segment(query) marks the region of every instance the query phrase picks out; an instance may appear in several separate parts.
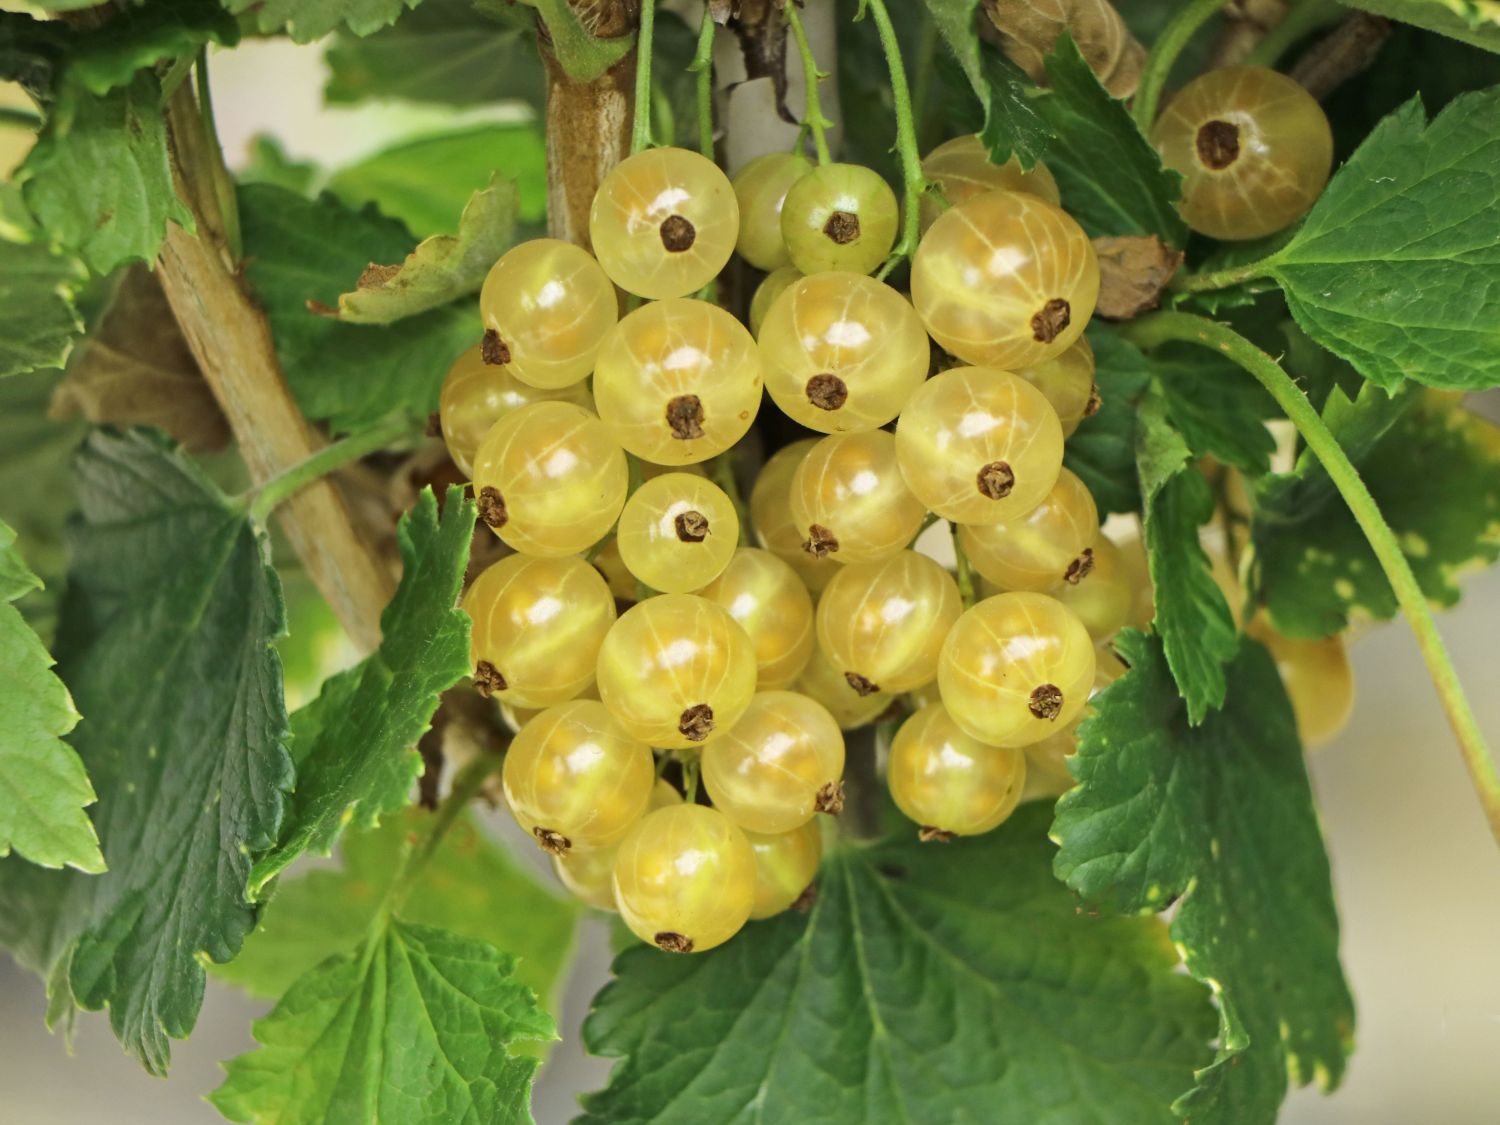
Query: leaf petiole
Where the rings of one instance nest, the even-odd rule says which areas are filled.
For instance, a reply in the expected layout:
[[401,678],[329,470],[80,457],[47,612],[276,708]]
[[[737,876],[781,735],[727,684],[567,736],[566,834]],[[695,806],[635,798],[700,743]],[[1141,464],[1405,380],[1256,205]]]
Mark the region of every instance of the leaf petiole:
[[634,155],[652,146],[651,117],[651,70],[654,30],[655,0],[642,0],[637,41],[637,60],[630,153]]
[[927,185],[922,170],[911,96],[900,48],[884,0],[864,0],[863,6],[873,18],[888,67],[896,121],[896,148],[903,176],[903,223],[900,239],[877,274],[877,279],[884,279],[895,266],[915,252],[920,236],[920,198]]
[[1325,469],[1370,544],[1415,635],[1428,670],[1457,739],[1494,836],[1500,842],[1500,773],[1474,716],[1420,586],[1393,532],[1358,472],[1313,405],[1277,361],[1230,328],[1200,316],[1163,310],[1131,321],[1122,333],[1146,350],[1170,341],[1184,341],[1217,351],[1248,371],[1272,396]]
[[710,160],[714,160],[713,81],[713,49],[716,24],[706,3],[694,56],[688,69],[695,74],[700,152]]
[[418,429],[407,415],[398,413],[368,428],[325,447],[267,480],[257,488],[243,495],[240,500],[247,505],[249,517],[262,525],[276,507],[303,488],[343,466],[370,454],[415,437]]
[[1198,292],[1225,289],[1248,281],[1269,277],[1274,261],[1274,255],[1241,265],[1187,275],[1174,282],[1173,289],[1185,292]]

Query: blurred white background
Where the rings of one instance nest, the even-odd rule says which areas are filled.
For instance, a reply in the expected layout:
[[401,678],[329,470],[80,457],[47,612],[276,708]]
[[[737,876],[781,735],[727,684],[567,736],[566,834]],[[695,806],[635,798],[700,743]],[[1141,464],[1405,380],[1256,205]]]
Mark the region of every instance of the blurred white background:
[[[1291,1096],[1281,1118],[1288,1125],[1492,1125],[1500,1116],[1500,852],[1488,831],[1410,633],[1399,621],[1367,632],[1352,649],[1359,695],[1354,721],[1336,742],[1312,756],[1311,769],[1330,850],[1343,925],[1345,963],[1358,1005],[1358,1048],[1343,1087],[1330,1098],[1308,1089]],[[119,1050],[101,1014],[82,1017],[73,1057],[42,1028],[43,996],[40,984],[0,957],[0,1120],[25,1125],[108,1121],[116,1125],[171,1125],[219,1120],[201,1097],[220,1083],[219,1062],[252,1047],[248,1023],[266,1008],[211,980],[198,1028],[188,1041],[175,1044],[171,1078],[152,1080]],[[404,105],[331,110],[321,108],[322,75],[316,50],[258,41],[212,60],[219,128],[231,163],[242,160],[253,134],[274,132],[292,156],[341,165],[424,129],[457,125],[471,118]],[[560,1023],[564,1038],[540,1076],[534,1112],[543,1125],[566,1121],[575,1113],[577,1093],[601,1086],[609,1066],[582,1053],[578,1033],[590,997],[604,979],[608,962],[605,928],[588,924]],[[1500,666],[1493,646],[1500,622],[1500,571],[1470,579],[1461,609],[1440,621],[1490,744],[1500,746]],[[494,817],[496,831],[511,832],[509,817]]]

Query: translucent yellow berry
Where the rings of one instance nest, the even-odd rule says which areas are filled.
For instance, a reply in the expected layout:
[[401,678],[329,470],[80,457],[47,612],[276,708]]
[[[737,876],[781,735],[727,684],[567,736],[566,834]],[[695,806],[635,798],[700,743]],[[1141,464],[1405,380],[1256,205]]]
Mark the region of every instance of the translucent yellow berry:
[[895,418],[915,389],[927,378],[931,350],[925,330],[910,303],[891,287],[866,276],[843,272],[822,272],[792,283],[769,311],[757,333],[767,391],[783,412],[804,426],[827,433],[876,429]]
[[623,160],[606,175],[595,196],[590,213],[590,240],[603,270],[621,288],[647,299],[680,298],[701,288],[719,275],[734,249],[739,230],[739,207],[729,179],[712,161],[694,151],[665,147],[645,150]]
[[[1014,154],[1003,164],[994,164],[977,134],[967,134],[943,142],[924,157],[921,166],[924,177],[936,185],[949,205],[957,206],[984,192],[995,190],[1005,190],[1031,193],[1056,207],[1061,203],[1056,181],[1044,163],[1038,162],[1028,171],[1023,169]],[[945,209],[942,203],[930,195],[924,194],[921,201],[921,227],[924,232]]]
[[868,274],[884,261],[894,245],[899,215],[895,194],[877,172],[856,164],[829,164],[813,169],[792,185],[785,198],[781,212],[782,234],[793,265],[806,275],[833,269]]
[[537,558],[513,554],[483,570],[465,593],[462,606],[473,622],[470,649],[475,684],[480,690],[511,706],[530,709],[548,707],[574,698],[593,683],[599,649],[616,617],[614,599],[604,579],[595,569],[576,557]]
[[615,897],[622,919],[639,938],[669,952],[702,952],[721,944],[740,930],[749,917],[755,899],[755,864],[752,849],[742,830],[716,809],[694,804],[683,804],[654,811],[642,818],[618,848],[614,870]]
[[971,736],[990,745],[1021,747],[1037,742],[1070,723],[1086,705],[1094,680],[1096,654],[1091,638],[1079,619],[1057,599],[1041,593],[1005,593],[985,600],[963,614],[948,635],[940,659],[938,675],[940,694],[950,716]]
[[597,677],[601,698],[631,735],[657,748],[674,749],[698,746],[731,728],[749,704],[756,686],[755,650],[740,625],[719,605],[696,595],[665,594],[646,599],[624,613],[606,636],[599,653]]
[[755,895],[750,918],[759,920],[779,914],[796,904],[810,888],[819,866],[822,854],[822,836],[820,824],[814,819],[789,832],[774,834],[745,833],[755,858]]
[[816,617],[819,647],[855,690],[865,695],[875,692],[899,693],[919,687],[935,678],[943,640],[963,610],[958,587],[949,572],[929,558],[908,549],[880,562],[847,565],[831,582],[819,602]]
[[1015,373],[1037,388],[1057,412],[1065,439],[1072,435],[1084,418],[1097,411],[1101,403],[1095,384],[1095,356],[1086,336],[1080,336],[1071,346],[1053,358],[1025,367],[1018,368]]
[[752,297],[749,313],[749,325],[752,333],[758,340],[764,320],[770,309],[783,292],[804,275],[793,267],[788,266],[776,270],[766,276],[757,287]]
[[1003,590],[1051,591],[1066,582],[1076,586],[1094,567],[1094,548],[1099,537],[1099,518],[1093,497],[1081,480],[1069,470],[1063,468],[1051,492],[1029,513],[991,525],[963,525],[959,533],[959,542],[976,571]]
[[1346,727],[1352,714],[1355,690],[1353,673],[1343,638],[1337,635],[1325,638],[1307,639],[1290,638],[1274,630],[1263,619],[1256,619],[1247,630],[1249,634],[1264,643],[1274,659],[1291,702],[1299,735],[1309,749],[1331,742]]
[[573,848],[600,848],[620,841],[647,809],[655,779],[652,751],[646,743],[632,739],[599,701],[577,700],[547,710],[523,725],[507,752],[502,773],[503,790],[513,815],[542,848],[554,854],[565,854]]
[[842,673],[816,646],[807,666],[796,684],[796,690],[820,703],[834,718],[840,728],[847,731],[860,728],[874,721],[888,710],[897,696],[881,692],[861,695]]
[[832,715],[813,699],[793,691],[758,692],[743,715],[728,731],[705,747],[702,756],[702,777],[712,803],[743,828],[762,833],[786,832],[807,822],[816,812],[841,813],[843,805],[844,744],[841,730]]
[[901,725],[892,743],[886,776],[893,801],[902,812],[919,825],[924,840],[976,835],[993,830],[1011,814],[1019,802],[1026,776],[1026,755],[1020,750],[982,744],[959,726],[941,703],[923,708]]
[[475,454],[474,485],[481,519],[516,551],[537,556],[561,556],[582,552],[603,537],[614,524],[625,502],[629,479],[626,457],[597,416],[573,403],[539,401],[509,413],[492,427]]
[[1019,518],[1040,504],[1056,484],[1062,465],[1063,437],[1055,410],[1036,387],[1008,372],[984,368],[963,367],[946,371],[925,382],[911,397],[900,419],[894,445],[905,481],[921,503],[944,518],[963,523],[995,523]]
[[[567,853],[552,856],[554,872],[566,889],[582,902],[597,909],[617,912],[613,883],[613,868],[618,849],[618,844],[597,848],[572,848]],[[648,812],[682,803],[682,795],[665,779],[656,779],[647,807]]]
[[718,486],[700,476],[684,473],[668,473],[645,482],[628,500],[618,522],[617,539],[622,559],[631,572],[650,588],[668,593],[686,593],[708,584],[721,573],[738,547],[739,523],[732,501]]
[[758,671],[757,686],[760,691],[791,687],[805,668],[814,648],[815,636],[812,600],[805,586],[790,565],[768,551],[756,548],[739,548],[719,577],[700,591],[700,595],[723,607],[745,630],[754,647]]
[[811,163],[801,154],[775,152],[759,156],[746,163],[735,175],[732,181],[740,212],[740,228],[736,248],[741,256],[756,269],[772,271],[791,265],[791,258],[782,235],[781,213],[784,200],[791,186],[811,169]]
[[812,594],[821,593],[840,566],[829,557],[820,558],[805,551],[802,545],[807,536],[799,528],[791,510],[790,496],[791,484],[798,466],[818,440],[810,438],[794,442],[780,449],[765,462],[756,478],[749,501],[751,521],[759,544],[792,567]]
[[825,436],[810,449],[795,470],[790,491],[791,512],[803,537],[803,550],[816,557],[831,557],[843,563],[876,561],[896,554],[909,544],[920,529],[927,510],[907,486],[897,462],[895,437],[883,430]]
[[911,283],[912,301],[932,337],[949,352],[968,363],[1006,369],[1035,364],[1064,352],[1081,334],[1093,313],[1099,289],[1099,268],[1093,247],[1083,229],[1060,209],[1030,194],[997,191],[980,195],[940,215],[923,238],[913,259]]
[[619,317],[615,288],[594,258],[577,246],[553,238],[527,241],[506,252],[488,273],[479,298],[486,329],[485,353],[498,364],[508,365],[513,377],[539,388],[557,388],[579,382],[592,371],[601,342]]
[[703,461],[728,449],[745,434],[759,409],[762,383],[760,361],[754,338],[731,314],[703,300],[677,299],[652,302],[624,317],[600,350],[593,386],[599,412],[618,442],[641,459],[674,466]]
[[1096,642],[1103,642],[1114,636],[1128,621],[1135,603],[1136,589],[1128,569],[1123,565],[1121,551],[1107,538],[1101,535],[1094,543],[1089,567],[1075,570],[1071,579],[1055,589],[1052,594],[1076,615]]

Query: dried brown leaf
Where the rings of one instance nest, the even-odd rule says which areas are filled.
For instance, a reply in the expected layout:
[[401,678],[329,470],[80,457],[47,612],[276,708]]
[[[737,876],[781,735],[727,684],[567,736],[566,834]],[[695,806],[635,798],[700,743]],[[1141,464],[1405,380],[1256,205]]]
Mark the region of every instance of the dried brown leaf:
[[1154,235],[1095,238],[1093,242],[1100,268],[1100,289],[1095,312],[1103,318],[1118,320],[1129,319],[1159,306],[1161,293],[1172,279],[1184,258],[1182,253],[1169,247]]

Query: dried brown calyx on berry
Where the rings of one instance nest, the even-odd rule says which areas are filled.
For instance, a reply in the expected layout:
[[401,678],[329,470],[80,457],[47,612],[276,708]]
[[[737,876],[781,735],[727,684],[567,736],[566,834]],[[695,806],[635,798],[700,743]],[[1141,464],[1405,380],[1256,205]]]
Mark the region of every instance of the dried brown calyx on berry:
[[681,440],[699,439],[704,436],[704,413],[699,395],[686,394],[673,397],[667,404],[665,413],[668,425],[674,438]]
[[550,854],[559,856],[566,855],[571,849],[571,842],[568,837],[557,831],[541,826],[534,826],[532,831],[539,847]]
[[696,231],[691,221],[680,215],[672,214],[660,224],[659,233],[664,248],[670,253],[682,253],[692,248],[696,238]]
[[822,232],[837,245],[848,245],[860,237],[861,227],[858,215],[850,212],[835,210],[829,215]]
[[715,728],[713,708],[709,705],[701,703],[686,708],[679,717],[678,730],[688,741],[699,742],[704,741]]
[[1031,694],[1028,701],[1028,707],[1031,714],[1038,719],[1055,722],[1062,710],[1064,699],[1061,689],[1051,683],[1038,686]]

